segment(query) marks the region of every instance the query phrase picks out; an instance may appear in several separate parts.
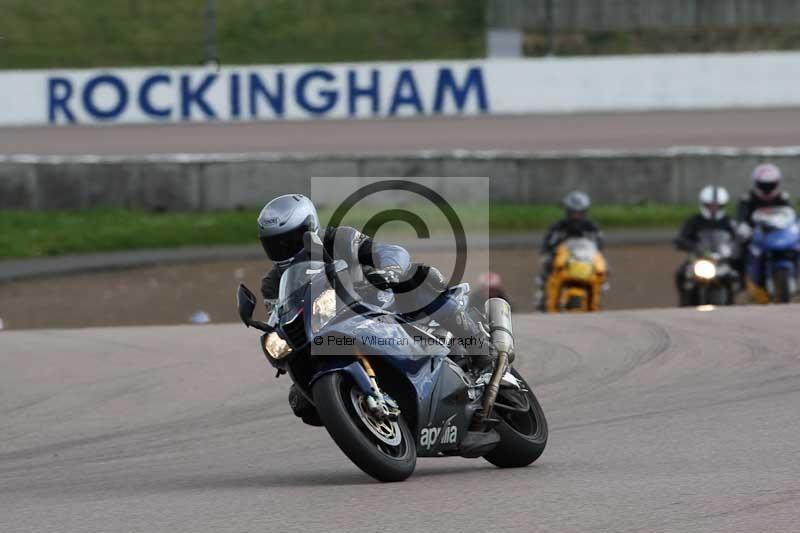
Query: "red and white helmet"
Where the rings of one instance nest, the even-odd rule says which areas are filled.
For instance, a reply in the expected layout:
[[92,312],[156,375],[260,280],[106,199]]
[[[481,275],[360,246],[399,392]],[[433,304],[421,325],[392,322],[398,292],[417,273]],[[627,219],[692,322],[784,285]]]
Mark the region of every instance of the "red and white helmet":
[[776,165],[769,163],[758,165],[754,170],[752,176],[754,187],[753,189],[756,195],[763,199],[771,199],[778,193],[778,189],[782,179],[782,172]]
[[500,275],[494,272],[489,271],[481,274],[478,278],[477,283],[479,291],[483,293],[492,295],[497,294],[500,290],[501,292],[503,283]]

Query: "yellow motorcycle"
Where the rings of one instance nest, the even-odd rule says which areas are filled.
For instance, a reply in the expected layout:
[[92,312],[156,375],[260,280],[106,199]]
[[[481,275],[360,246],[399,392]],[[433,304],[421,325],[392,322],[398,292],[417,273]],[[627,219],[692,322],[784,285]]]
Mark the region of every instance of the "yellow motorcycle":
[[608,274],[607,262],[594,240],[586,238],[570,238],[559,245],[554,256],[551,272],[546,283],[546,311],[550,313],[563,312],[588,312],[600,310],[601,296]]

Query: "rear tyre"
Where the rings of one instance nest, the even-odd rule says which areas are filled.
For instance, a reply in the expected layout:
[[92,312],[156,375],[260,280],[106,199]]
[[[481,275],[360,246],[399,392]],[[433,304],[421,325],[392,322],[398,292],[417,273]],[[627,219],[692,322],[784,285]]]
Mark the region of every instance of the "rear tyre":
[[416,444],[411,432],[402,416],[395,422],[382,422],[374,419],[362,405],[363,395],[349,377],[338,372],[334,372],[321,377],[313,386],[313,393],[319,416],[331,437],[352,462],[367,474],[382,482],[392,482],[405,480],[414,472],[416,461]]
[[[500,389],[492,416],[502,420],[493,428],[500,434],[501,440],[493,450],[484,456],[487,461],[500,468],[515,468],[529,465],[538,459],[545,449],[548,437],[548,427],[544,413],[537,399],[529,386],[513,367],[510,372],[521,382],[524,391],[518,391],[510,389]],[[528,406],[523,412],[518,409]]]
[[789,271],[785,269],[774,271],[773,277],[776,303],[788,303],[791,299],[790,275]]

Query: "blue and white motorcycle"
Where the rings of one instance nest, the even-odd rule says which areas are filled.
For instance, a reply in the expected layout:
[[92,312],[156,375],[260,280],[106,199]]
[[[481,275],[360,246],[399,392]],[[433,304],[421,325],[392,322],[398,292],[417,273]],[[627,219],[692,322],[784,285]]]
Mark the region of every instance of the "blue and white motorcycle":
[[797,292],[798,259],[800,258],[800,229],[795,210],[791,206],[763,208],[756,211],[753,216],[754,228],[748,251],[747,270],[747,290],[755,302],[763,304],[772,302],[783,303],[789,302]]
[[[531,388],[512,366],[514,351],[510,307],[502,298],[488,299],[485,308],[485,341],[493,344],[491,363],[472,369],[468,358],[451,357],[453,335],[440,329],[434,321],[412,321],[393,311],[393,295],[359,279],[361,267],[325,257],[324,261],[298,261],[283,273],[279,288],[279,300],[267,323],[252,319],[257,298],[242,284],[237,295],[240,318],[245,324],[263,331],[259,345],[270,364],[281,374],[287,373],[303,396],[315,406],[317,425],[323,425],[341,450],[362,470],[379,481],[402,481],[412,474],[418,456],[433,457],[451,456],[482,457],[498,467],[521,467],[531,464],[543,453],[548,437],[547,421],[539,403]],[[469,286],[464,284],[448,289],[447,296],[467,305]],[[303,243],[307,251],[314,247],[318,258],[322,244],[316,234],[308,232]],[[351,291],[359,296],[348,300]]]

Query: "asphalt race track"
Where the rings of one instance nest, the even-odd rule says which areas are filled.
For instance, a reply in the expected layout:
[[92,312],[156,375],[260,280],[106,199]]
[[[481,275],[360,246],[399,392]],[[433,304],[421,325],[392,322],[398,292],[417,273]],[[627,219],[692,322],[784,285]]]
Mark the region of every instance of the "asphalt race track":
[[356,469],[331,442],[324,430],[306,427],[292,416],[286,403],[287,379],[276,380],[257,348],[255,331],[232,325],[0,332],[0,531],[104,531],[440,531],[796,531],[800,513],[800,333],[797,306],[715,310],[681,310],[609,312],[590,316],[519,316],[516,321],[521,370],[535,385],[551,424],[551,439],[542,459],[530,468],[502,471],[481,460],[421,459],[414,477],[401,484],[379,485]]
[[797,125],[800,121],[800,109],[747,110],[512,116],[489,116],[477,118],[440,118],[368,120],[328,120],[312,122],[281,122],[151,125],[0,128],[0,154],[113,154],[255,152],[355,152],[390,153],[423,150],[486,149],[533,151],[595,149],[636,150],[696,145],[742,147],[800,145]]

